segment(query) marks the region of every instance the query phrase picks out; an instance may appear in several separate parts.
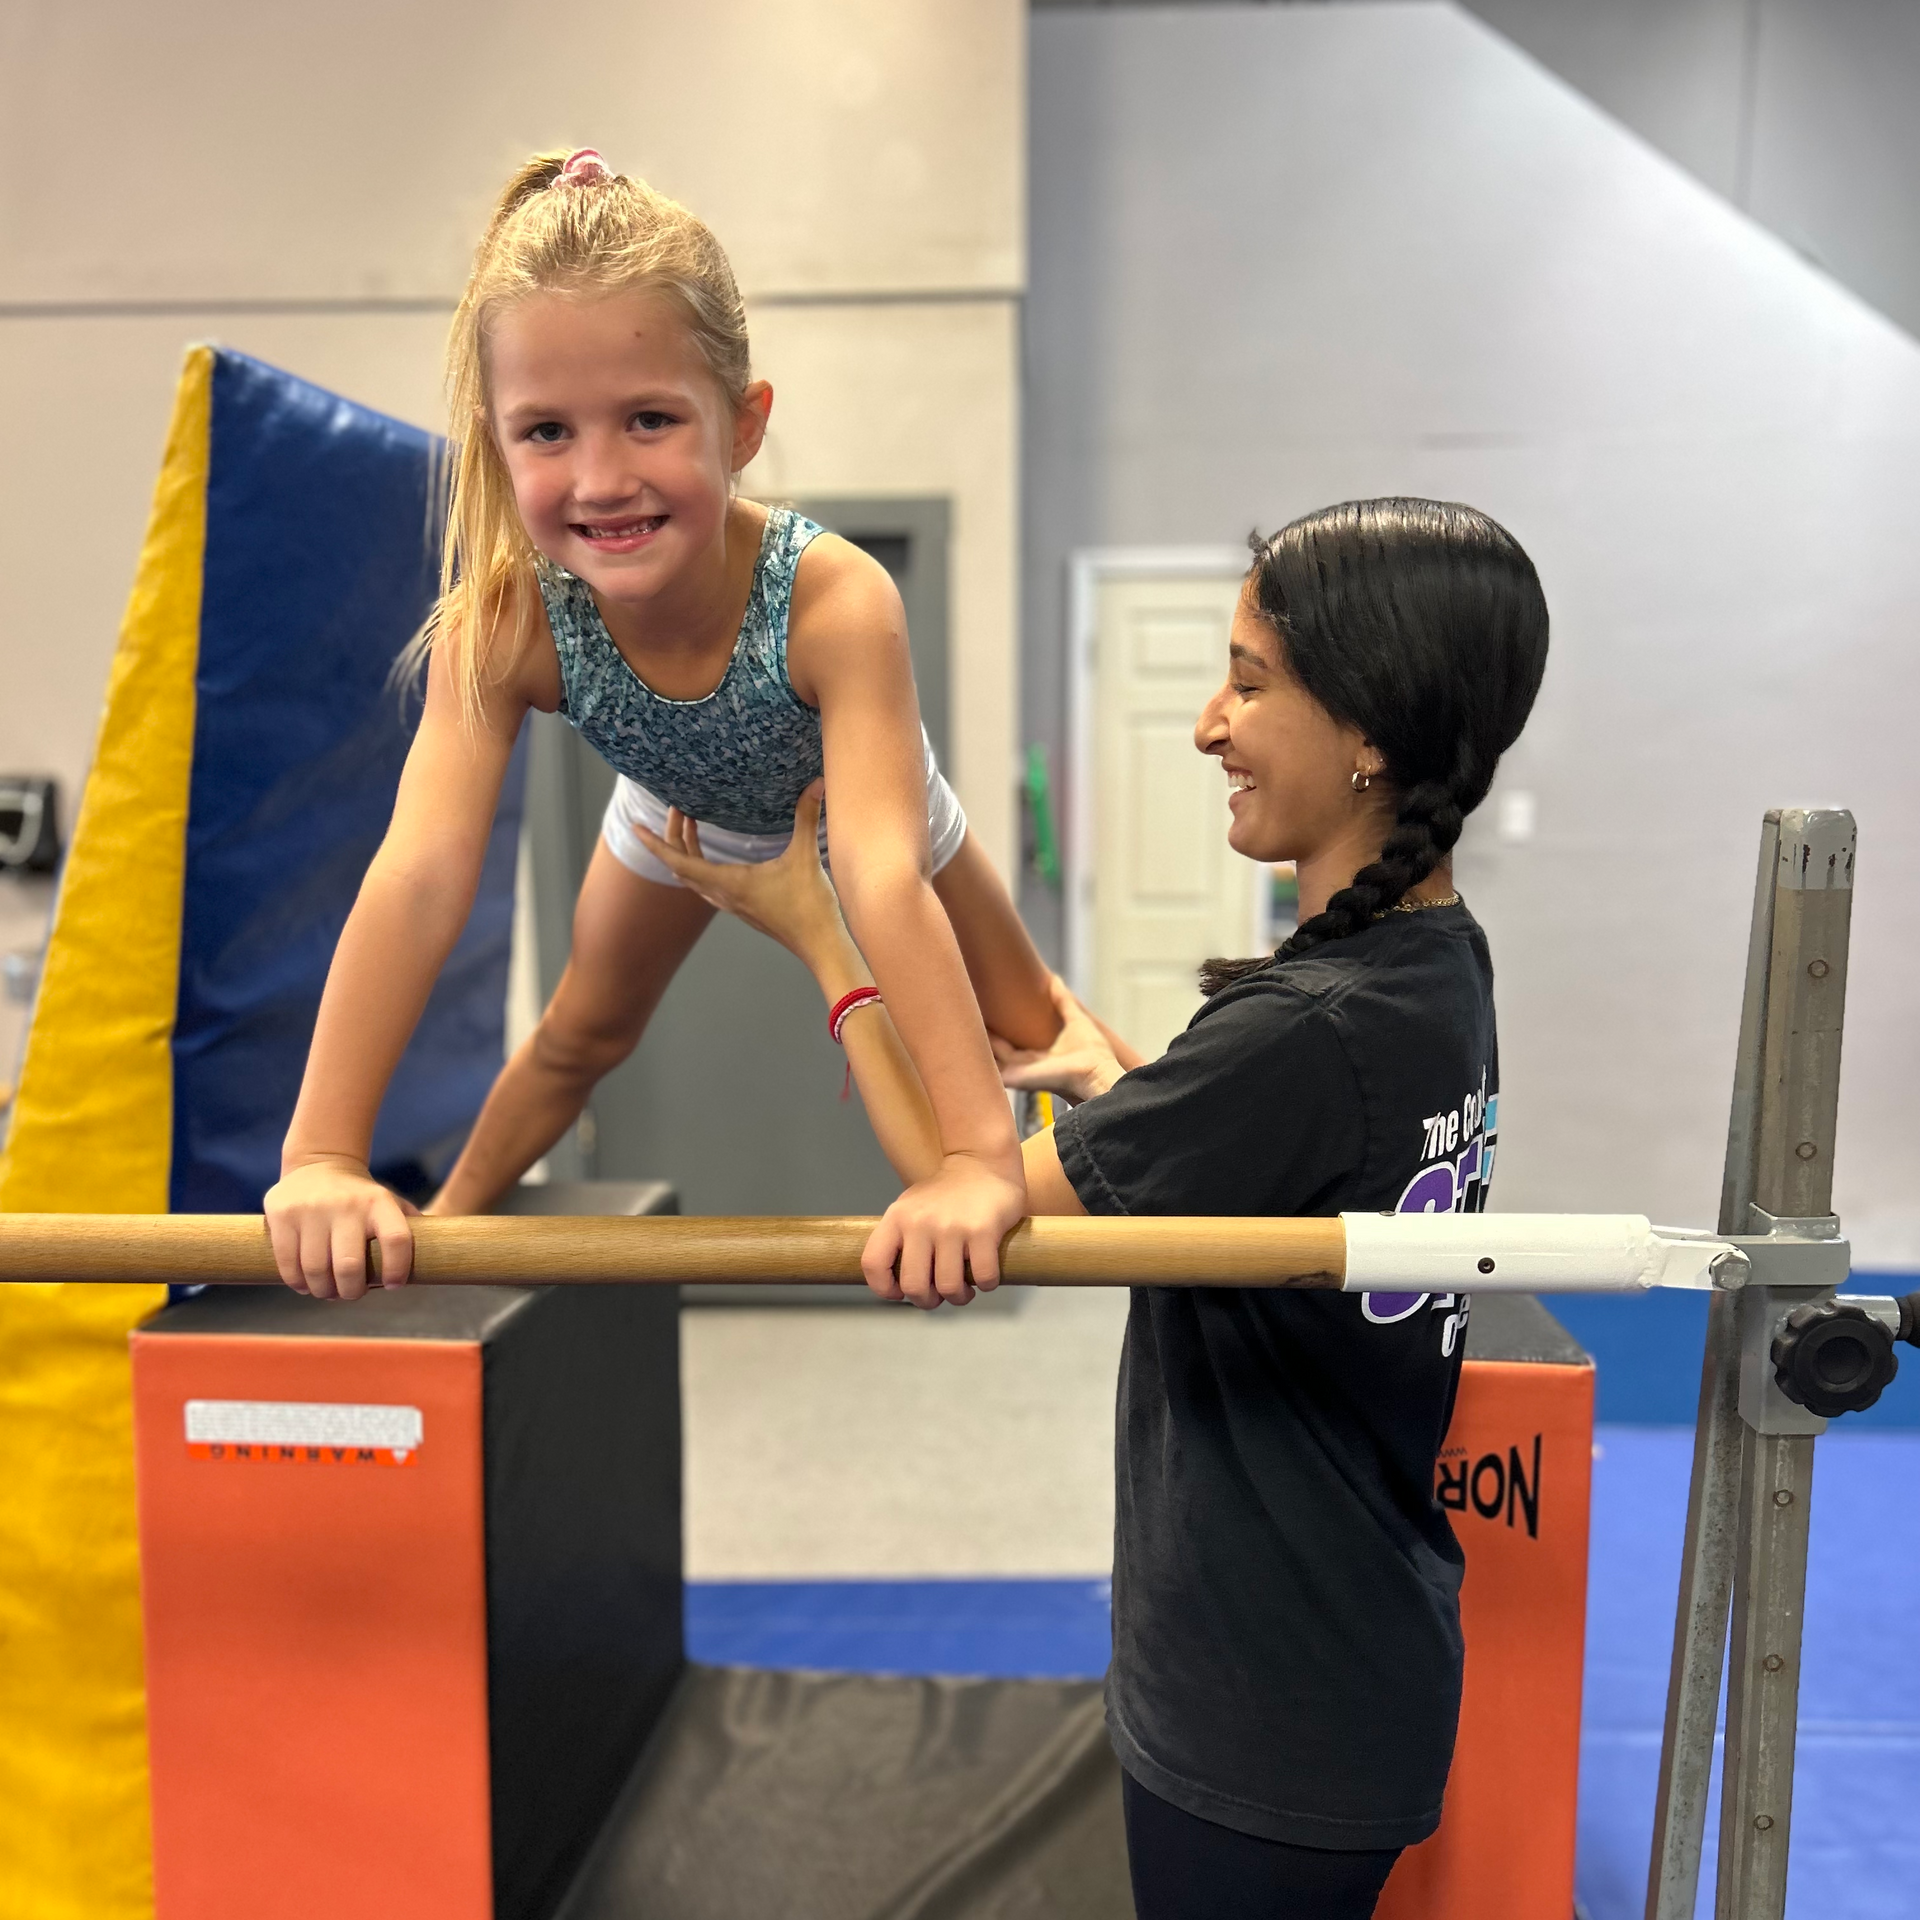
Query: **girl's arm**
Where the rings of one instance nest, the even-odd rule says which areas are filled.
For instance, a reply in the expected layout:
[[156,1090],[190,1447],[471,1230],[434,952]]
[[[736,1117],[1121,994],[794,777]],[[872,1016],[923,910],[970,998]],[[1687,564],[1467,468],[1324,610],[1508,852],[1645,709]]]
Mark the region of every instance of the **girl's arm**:
[[388,1083],[473,904],[506,766],[528,703],[515,687],[493,687],[478,725],[465,722],[441,655],[431,654],[425,710],[403,771],[390,827],[367,873],[329,969],[303,1083],[283,1149],[281,1181],[266,1195],[265,1212],[281,1276],[291,1288],[320,1297],[356,1298],[366,1289],[366,1242],[378,1240],[385,1283],[399,1285],[410,1270],[411,1237],[401,1205],[367,1170],[373,1129]]
[[944,1297],[966,1298],[968,1281],[997,1285],[999,1240],[1026,1210],[1022,1160],[1012,1118],[955,937],[930,883],[923,745],[900,599],[881,568],[844,542],[824,538],[811,547],[796,580],[788,656],[796,692],[820,709],[834,881],[853,936],[869,963],[932,1105],[942,1147],[941,1167],[918,1180],[893,1204],[876,1232],[869,1257],[890,1269],[898,1259],[906,1292],[917,1296],[924,1274]]

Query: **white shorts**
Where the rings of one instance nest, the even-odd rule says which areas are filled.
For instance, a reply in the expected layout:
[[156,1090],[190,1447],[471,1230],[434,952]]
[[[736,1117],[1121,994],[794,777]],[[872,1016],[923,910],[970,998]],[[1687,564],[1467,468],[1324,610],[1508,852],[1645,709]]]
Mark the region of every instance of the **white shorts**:
[[[664,837],[669,804],[638,783],[621,774],[603,817],[602,836],[615,858],[637,876],[669,887],[683,885],[647,848],[634,830],[636,821],[658,837]],[[967,821],[956,796],[940,771],[924,733],[931,870],[937,874],[958,853],[967,831]],[[706,858],[721,864],[756,864],[777,858],[791,844],[791,832],[772,834],[743,833],[703,824],[699,828],[700,847]],[[822,862],[828,862],[827,823],[823,813],[819,840]]]

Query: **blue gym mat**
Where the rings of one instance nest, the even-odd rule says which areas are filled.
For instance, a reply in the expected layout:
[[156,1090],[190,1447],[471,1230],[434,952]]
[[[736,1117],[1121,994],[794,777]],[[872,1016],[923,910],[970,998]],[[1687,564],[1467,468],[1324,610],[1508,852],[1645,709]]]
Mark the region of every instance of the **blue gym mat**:
[[1017,1579],[689,1583],[685,1599],[689,1658],[707,1664],[880,1674],[1033,1679],[1093,1679],[1104,1674],[1110,1651],[1110,1582],[1082,1580]]
[[[1920,1663],[1912,1658],[1911,1610],[1920,1593],[1920,1432],[1835,1430],[1817,1451],[1789,1920],[1914,1920],[1920,1900]],[[1602,1427],[1595,1473],[1578,1883],[1590,1920],[1641,1920],[1692,1438],[1677,1427]],[[689,1655],[702,1663],[837,1671],[1019,1678],[1098,1677],[1108,1652],[1108,1583],[1097,1580],[949,1580],[690,1583],[686,1594]],[[1712,1835],[1718,1828],[1714,1802],[1700,1915],[1710,1916]]]
[[[1820,1439],[1816,1455],[1788,1911],[1790,1920],[1910,1920],[1920,1909],[1920,1826],[1912,1815],[1920,1794],[1920,1666],[1910,1656],[1913,1605],[1920,1596],[1920,1433],[1840,1428]],[[1601,1427],[1595,1471],[1578,1883],[1591,1920],[1641,1920],[1692,1445],[1688,1429]],[[1719,1821],[1717,1794],[1709,1812],[1709,1862]],[[1711,1915],[1711,1892],[1703,1892],[1698,1914]]]

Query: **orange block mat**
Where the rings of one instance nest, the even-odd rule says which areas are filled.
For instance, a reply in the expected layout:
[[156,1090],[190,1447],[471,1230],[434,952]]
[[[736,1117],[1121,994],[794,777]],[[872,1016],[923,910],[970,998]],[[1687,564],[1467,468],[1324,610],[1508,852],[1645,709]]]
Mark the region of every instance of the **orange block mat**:
[[[1594,1369],[1564,1335],[1553,1360],[1468,1360],[1439,1471],[1439,1491],[1466,1554],[1462,1607],[1466,1662],[1461,1719],[1441,1827],[1431,1839],[1402,1856],[1377,1909],[1378,1920],[1565,1920],[1572,1913],[1593,1434]],[[1481,1317],[1507,1304],[1483,1299],[1473,1311]]]

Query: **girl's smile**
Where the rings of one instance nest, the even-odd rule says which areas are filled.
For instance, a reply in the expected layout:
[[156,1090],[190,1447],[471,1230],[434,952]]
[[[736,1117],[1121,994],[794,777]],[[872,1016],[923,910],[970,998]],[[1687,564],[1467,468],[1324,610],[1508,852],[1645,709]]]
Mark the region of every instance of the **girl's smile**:
[[668,516],[657,514],[618,520],[605,520],[595,523],[571,523],[571,530],[579,540],[599,552],[613,554],[637,552],[666,525]]

